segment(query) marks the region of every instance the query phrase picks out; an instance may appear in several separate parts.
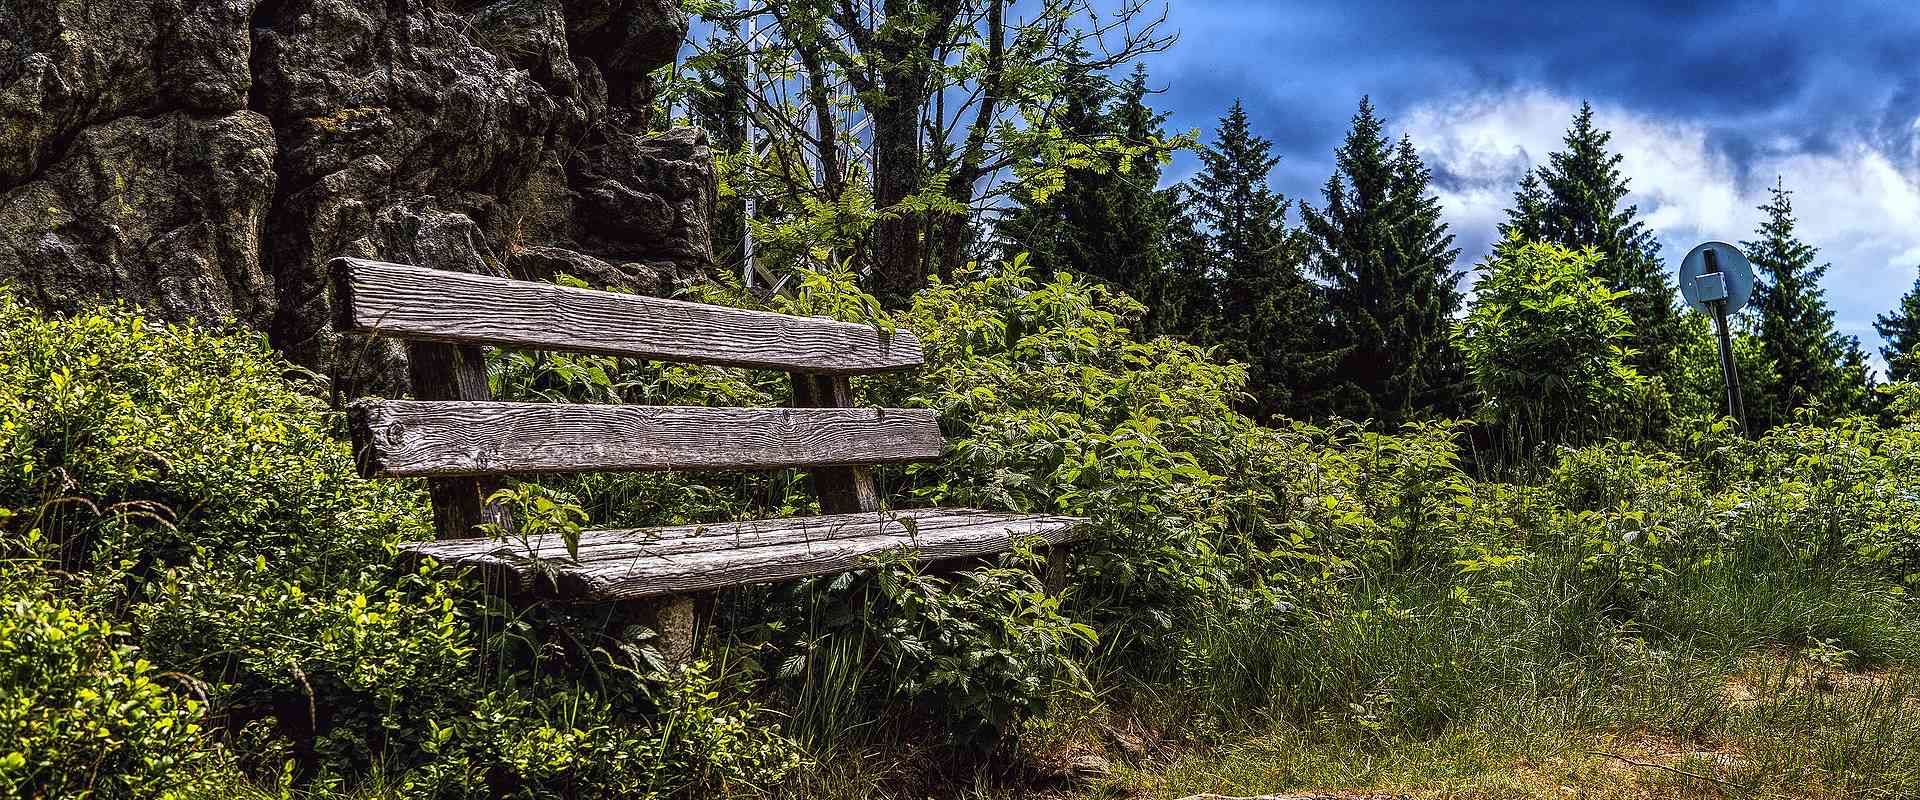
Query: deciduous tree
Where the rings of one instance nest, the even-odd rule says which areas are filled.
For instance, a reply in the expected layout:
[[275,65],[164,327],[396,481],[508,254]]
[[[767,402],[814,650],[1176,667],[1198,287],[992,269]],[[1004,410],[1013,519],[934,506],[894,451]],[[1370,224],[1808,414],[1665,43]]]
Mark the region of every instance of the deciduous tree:
[[[1173,38],[1160,32],[1165,10],[1153,14],[1142,0],[1098,7],[1092,0],[773,0],[738,11],[717,3],[701,3],[701,16],[715,27],[714,43],[686,63],[689,73],[711,71],[708,58],[752,49],[759,64],[774,66],[761,78],[746,77],[747,111],[769,140],[758,151],[740,154],[738,169],[759,171],[760,182],[740,181],[737,189],[809,199],[792,205],[816,216],[840,215],[853,224],[821,222],[815,228],[863,233],[845,251],[884,301],[898,305],[933,273],[950,274],[966,260],[977,215],[1029,180],[1058,181],[1062,164],[1085,151],[1086,143],[1064,140],[1056,123],[1066,105],[1063,87],[1073,69],[1098,74],[1170,45]],[[845,155],[859,151],[871,154],[871,170]],[[866,119],[856,130],[845,123],[854,110]],[[771,21],[756,33],[747,31],[748,20]],[[777,154],[775,168],[760,163]]]
[[1619,167],[1624,157],[1608,149],[1612,134],[1594,126],[1592,105],[1583,103],[1563,138],[1564,149],[1551,154],[1548,162],[1523,179],[1504,229],[1527,240],[1551,242],[1572,249],[1595,248],[1602,257],[1593,263],[1594,274],[1615,290],[1625,292],[1622,302],[1634,322],[1628,344],[1634,352],[1629,361],[1644,374],[1663,377],[1670,372],[1672,351],[1681,339],[1675,291],[1659,258],[1659,246],[1638,216],[1637,207],[1625,202],[1630,184]]

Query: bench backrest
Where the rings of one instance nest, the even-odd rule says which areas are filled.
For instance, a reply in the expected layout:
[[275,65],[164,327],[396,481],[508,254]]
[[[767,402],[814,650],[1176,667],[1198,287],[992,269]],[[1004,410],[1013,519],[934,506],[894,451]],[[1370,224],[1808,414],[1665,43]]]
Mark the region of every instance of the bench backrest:
[[[428,478],[441,539],[471,536],[476,523],[509,521],[483,503],[501,475],[564,472],[810,467],[825,514],[876,510],[878,501],[868,465],[937,459],[945,443],[929,410],[853,408],[846,376],[915,367],[923,362],[919,341],[907,330],[890,333],[863,325],[348,258],[331,262],[337,330],[409,340],[410,372],[417,400],[359,400],[348,409],[360,468],[367,476]],[[487,392],[483,346],[579,352],[668,361],[786,370],[793,375],[795,407],[782,409],[637,406],[491,402]]]

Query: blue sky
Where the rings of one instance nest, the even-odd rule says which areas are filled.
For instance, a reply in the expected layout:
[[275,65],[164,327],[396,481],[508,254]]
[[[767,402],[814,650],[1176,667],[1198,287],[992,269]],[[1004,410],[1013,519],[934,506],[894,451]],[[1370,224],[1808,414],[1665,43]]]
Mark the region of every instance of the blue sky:
[[[1360,95],[1371,95],[1393,134],[1410,133],[1436,173],[1436,189],[1463,248],[1463,269],[1483,256],[1520,173],[1557,147],[1569,117],[1583,99],[1594,103],[1599,124],[1612,130],[1641,211],[1673,261],[1699,240],[1751,238],[1767,188],[1779,176],[1794,193],[1803,236],[1832,266],[1825,283],[1840,328],[1872,349],[1881,344],[1870,323],[1912,285],[1920,262],[1920,2],[1755,3],[1463,2],[1171,0],[1168,23],[1181,39],[1171,50],[1146,59],[1171,129],[1209,131],[1230,102],[1243,99],[1257,129],[1283,157],[1273,183],[1290,197],[1314,203]],[[1191,172],[1192,158],[1178,160],[1172,178]]]

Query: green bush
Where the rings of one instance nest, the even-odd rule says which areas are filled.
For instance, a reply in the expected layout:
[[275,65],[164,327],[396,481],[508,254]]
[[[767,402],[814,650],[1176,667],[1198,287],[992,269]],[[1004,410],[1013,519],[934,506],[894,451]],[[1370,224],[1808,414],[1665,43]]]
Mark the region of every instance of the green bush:
[[163,685],[161,675],[120,630],[68,602],[17,585],[0,599],[0,796],[135,798],[155,797],[183,788],[211,754],[201,734],[201,704]]
[[1260,526],[1233,513],[1231,493],[1259,487],[1229,487],[1224,479],[1258,442],[1253,422],[1231,409],[1247,377],[1240,365],[1214,363],[1200,348],[1165,338],[1140,343],[1127,328],[1143,311],[1137,302],[1065,273],[1042,284],[1018,260],[956,283],[938,283],[919,294],[902,321],[919,335],[929,361],[922,373],[872,388],[873,393],[890,401],[938,410],[951,445],[943,461],[910,470],[914,497],[931,503],[1081,515],[1092,518],[1092,541],[1078,548],[1074,578],[1080,608],[1121,645],[1165,636],[1231,592],[1230,561],[1220,548],[1246,547],[1255,530],[1231,530],[1237,523]]
[[1484,403],[1483,416],[1502,430],[1513,457],[1539,443],[1584,443],[1642,431],[1650,384],[1625,362],[1632,321],[1620,302],[1627,293],[1612,290],[1593,275],[1601,255],[1593,250],[1577,253],[1555,245],[1515,241],[1502,242],[1481,271],[1466,317],[1456,330],[1472,381]]
[[[712,782],[751,786],[792,769],[792,746],[768,733],[737,685],[686,690],[703,678],[654,676],[623,651],[605,613],[508,609],[447,570],[397,574],[391,565],[397,543],[428,536],[424,496],[415,483],[358,479],[336,414],[320,399],[315,382],[280,359],[256,333],[155,323],[124,307],[69,317],[43,317],[0,292],[0,506],[0,554],[58,565],[35,583],[48,597],[0,583],[23,632],[6,658],[45,662],[45,672],[4,675],[0,689],[37,713],[72,708],[76,720],[90,720],[97,697],[124,702],[128,720],[100,720],[123,750],[61,741],[76,734],[56,727],[25,756],[32,780],[43,786],[109,786],[233,765],[268,783],[289,778],[314,791],[383,783],[408,796],[634,796],[627,785],[693,792]],[[153,682],[157,671],[206,698],[205,708]],[[197,755],[222,744],[231,757],[201,760]],[[52,641],[69,641],[73,656],[45,651]]]

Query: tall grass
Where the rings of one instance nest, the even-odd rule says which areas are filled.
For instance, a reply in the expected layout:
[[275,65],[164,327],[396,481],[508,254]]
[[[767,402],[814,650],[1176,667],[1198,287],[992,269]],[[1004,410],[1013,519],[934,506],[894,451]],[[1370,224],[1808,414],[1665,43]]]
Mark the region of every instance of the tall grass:
[[[1463,600],[1443,578],[1363,582],[1344,609],[1305,620],[1280,612],[1222,615],[1192,635],[1191,663],[1178,687],[1135,685],[1130,697],[1172,737],[1188,742],[1180,758],[1124,775],[1104,791],[1247,793],[1348,786],[1451,790],[1468,797],[1553,796],[1549,784],[1638,787],[1658,795],[1911,797],[1920,791],[1920,680],[1907,666],[1920,661],[1920,622],[1902,593],[1875,579],[1827,573],[1802,560],[1728,557],[1674,572],[1627,608],[1609,579],[1583,569],[1576,558],[1541,554],[1506,576],[1501,591]],[[1653,741],[1709,752],[1711,762],[1689,766],[1683,758],[1640,769],[1603,754]]]

